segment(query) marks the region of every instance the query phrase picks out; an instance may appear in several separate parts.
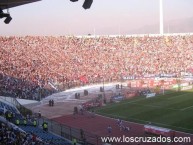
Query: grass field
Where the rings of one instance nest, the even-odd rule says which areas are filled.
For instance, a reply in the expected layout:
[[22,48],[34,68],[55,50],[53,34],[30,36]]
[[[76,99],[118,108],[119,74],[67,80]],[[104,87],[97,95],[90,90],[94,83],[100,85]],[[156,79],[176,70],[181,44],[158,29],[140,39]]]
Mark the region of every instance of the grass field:
[[193,133],[193,90],[189,90],[187,91],[175,92],[171,93],[171,92],[165,95],[162,95],[151,98],[146,99],[146,98],[141,96],[133,98],[134,99],[125,100],[119,103],[117,103],[111,104],[97,110],[97,113],[103,115],[115,118],[119,118],[121,119],[139,123],[146,124],[150,122],[154,125],[159,126],[160,126],[172,129],[185,132]]

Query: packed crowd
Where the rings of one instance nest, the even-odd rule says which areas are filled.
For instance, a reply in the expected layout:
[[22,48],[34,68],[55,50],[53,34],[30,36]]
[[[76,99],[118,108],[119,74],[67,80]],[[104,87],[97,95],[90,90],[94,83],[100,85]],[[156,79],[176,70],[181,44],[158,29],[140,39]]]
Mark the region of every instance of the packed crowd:
[[[25,37],[0,37],[0,87],[6,92],[13,94],[18,97],[37,99],[38,93],[43,88],[47,88],[56,84],[61,84],[66,88],[77,86],[87,83],[95,83],[105,81],[112,81],[119,80],[125,76],[141,76],[149,74],[158,74],[162,73],[169,74],[174,73],[178,75],[182,72],[190,70],[193,68],[193,35],[188,35],[182,36],[161,36],[128,37],[124,36],[120,37],[97,37],[93,38],[75,37],[33,37],[29,36]],[[46,95],[50,92],[48,92],[43,95]]]
[[36,145],[34,144],[39,145],[43,145],[47,144],[41,141],[41,140],[37,138],[35,134],[31,133],[26,133],[19,131],[21,130],[15,129],[14,129],[6,124],[2,122],[0,122],[0,140],[1,144],[6,145]]

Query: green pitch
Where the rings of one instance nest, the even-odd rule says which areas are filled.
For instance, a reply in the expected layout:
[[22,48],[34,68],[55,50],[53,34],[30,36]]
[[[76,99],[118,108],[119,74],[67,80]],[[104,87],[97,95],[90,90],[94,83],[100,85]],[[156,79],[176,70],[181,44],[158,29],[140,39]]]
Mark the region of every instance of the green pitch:
[[146,98],[141,96],[133,98],[134,99],[125,100],[119,103],[117,103],[111,104],[97,110],[97,113],[103,115],[115,118],[119,118],[121,119],[139,123],[146,124],[150,122],[151,122],[152,125],[162,126],[163,127],[172,129],[185,132],[193,133],[193,90],[189,90],[187,91],[175,92],[171,92],[165,95],[162,95],[151,98],[146,99]]

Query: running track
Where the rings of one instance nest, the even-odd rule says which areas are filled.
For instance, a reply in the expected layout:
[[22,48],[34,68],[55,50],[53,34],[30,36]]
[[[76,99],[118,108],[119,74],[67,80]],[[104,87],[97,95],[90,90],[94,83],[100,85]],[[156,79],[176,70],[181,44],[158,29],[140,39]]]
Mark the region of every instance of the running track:
[[[85,132],[85,136],[88,136],[92,134],[99,137],[99,141],[100,139],[100,137],[110,136],[115,137],[121,137],[124,135],[128,137],[139,137],[144,136],[143,125],[138,124],[129,122],[125,122],[123,121],[124,126],[128,126],[131,128],[130,131],[121,131],[115,120],[107,117],[96,115],[94,117],[90,116],[92,115],[88,113],[83,115],[78,115],[74,116],[72,115],[68,115],[60,117],[55,118],[51,119],[53,120],[61,124],[62,124],[75,128],[79,129],[83,129]],[[191,137],[191,143],[119,143],[113,143],[113,145],[193,145],[193,135],[189,134],[182,133],[180,132],[176,132],[175,135],[177,137]],[[110,125],[112,128],[112,133],[108,133],[107,128]],[[94,145],[95,144],[99,144],[100,145],[103,143],[95,141]],[[90,140],[92,140],[86,137],[88,142]]]

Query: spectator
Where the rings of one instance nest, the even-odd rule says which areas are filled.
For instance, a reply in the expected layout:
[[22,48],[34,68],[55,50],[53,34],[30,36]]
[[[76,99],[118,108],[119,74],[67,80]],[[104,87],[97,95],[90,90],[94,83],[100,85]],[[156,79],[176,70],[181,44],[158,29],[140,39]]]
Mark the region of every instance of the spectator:
[[111,134],[112,132],[112,127],[109,125],[107,128],[108,133]]
[[93,119],[95,117],[95,113],[94,109],[92,109],[91,116]]
[[23,120],[23,125],[26,126],[27,125],[27,121],[25,117]]
[[39,109],[38,116],[40,119],[41,117],[41,111]]
[[18,118],[15,120],[15,123],[18,127],[20,124],[20,120]]
[[43,122],[42,126],[44,131],[48,131],[48,123],[47,122]]
[[33,126],[36,127],[37,125],[37,120],[35,118],[33,121]]
[[22,132],[21,133],[18,129],[14,129],[10,127],[12,126],[9,126],[3,123],[0,123],[0,142],[1,142],[0,144],[6,145],[10,144],[11,145],[15,145],[15,144],[19,145],[23,144],[21,145],[29,145],[33,143],[36,144],[40,145],[42,142],[38,139],[36,137],[35,141],[34,138],[30,137],[30,134],[26,134]]
[[49,100],[49,106],[52,106],[52,102],[53,101]]
[[54,100],[51,100],[51,106],[54,106]]
[[72,141],[73,145],[77,145],[77,141],[74,137]]
[[181,72],[192,72],[193,64],[193,46],[192,35],[161,36],[125,37],[127,36],[119,37],[79,38],[75,37],[34,37],[30,36],[24,37],[0,37],[0,59],[0,95],[7,95],[19,98],[39,100],[44,97],[60,89],[61,83],[64,89],[82,85],[102,82],[122,80],[123,77],[135,76],[142,77],[148,74],[175,74],[176,76],[180,76]]
[[80,130],[80,138],[83,140],[85,137],[84,132],[81,128]]

